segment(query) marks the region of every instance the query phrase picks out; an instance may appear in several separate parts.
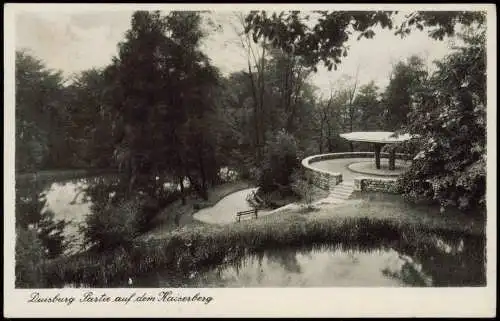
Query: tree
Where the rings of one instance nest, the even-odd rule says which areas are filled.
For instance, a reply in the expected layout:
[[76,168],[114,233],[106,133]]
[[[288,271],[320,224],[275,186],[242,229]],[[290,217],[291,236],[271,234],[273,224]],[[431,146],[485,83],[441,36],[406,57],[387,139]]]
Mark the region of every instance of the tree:
[[[71,151],[73,158],[72,162],[75,166],[80,167],[109,168],[112,164],[112,157],[114,145],[113,136],[109,137],[109,134],[113,135],[113,128],[116,124],[106,97],[109,85],[105,80],[104,70],[98,69],[88,69],[77,74],[72,78],[72,83],[65,88],[67,99],[69,119],[68,118],[67,135]],[[102,139],[107,136],[109,139]]]
[[267,141],[261,173],[259,180],[259,187],[264,193],[268,193],[278,189],[285,189],[290,188],[290,184],[292,181],[292,173],[299,168],[300,164],[296,142],[293,136],[289,134],[284,130],[280,130],[272,137]]
[[228,97],[224,100],[226,119],[234,137],[225,143],[233,142],[233,156],[240,160],[241,167],[250,168],[262,164],[259,160],[267,137],[274,134],[277,130],[284,129],[295,136],[300,149],[305,150],[310,144],[310,135],[313,130],[311,113],[314,107],[314,93],[315,89],[309,82],[310,69],[303,66],[300,60],[292,55],[281,50],[271,48],[265,43],[254,44],[248,34],[239,31],[238,26],[234,26],[235,31],[240,37],[241,46],[245,49],[245,54],[248,61],[248,71],[236,72],[230,75],[225,83],[225,92],[223,96]]
[[403,130],[416,135],[420,150],[414,160],[410,169],[401,179],[401,188],[406,195],[414,199],[429,198],[439,201],[444,209],[448,204],[465,210],[478,209],[485,210],[486,157],[486,36],[483,28],[460,35],[465,45],[455,48],[454,52],[437,63],[437,69],[423,90],[418,94],[414,108],[410,116],[412,120]]
[[139,176],[143,175],[147,177],[154,173],[148,173],[149,161],[152,160],[153,146],[162,146],[163,141],[158,141],[158,135],[153,135],[148,129],[157,127],[158,119],[150,124],[150,119],[164,110],[168,102],[162,103],[159,92],[169,83],[167,79],[163,81],[163,68],[169,67],[162,64],[163,57],[160,50],[169,45],[164,36],[166,32],[166,23],[158,12],[152,13],[139,11],[133,14],[131,29],[127,31],[125,41],[119,44],[119,55],[113,59],[113,64],[106,69],[106,77],[112,85],[109,92],[111,105],[120,122],[121,136],[118,140],[116,148],[120,157],[120,161],[124,166],[127,182],[129,186],[129,193],[133,190]]
[[254,150],[255,142],[255,138],[253,120],[253,109],[252,96],[248,77],[242,72],[235,72],[221,79],[221,84],[219,98],[216,111],[218,114],[217,120],[221,123],[218,127],[219,141],[217,145],[219,149],[221,161],[228,166],[236,168],[239,173],[244,176],[248,176],[250,168],[255,166],[256,151]]
[[303,65],[299,59],[291,54],[284,52],[280,49],[274,49],[270,51],[270,58],[266,66],[266,76],[267,102],[265,118],[266,122],[265,128],[270,132],[274,132],[280,129],[284,129],[295,136],[300,147],[305,148],[308,143],[308,137],[312,129],[310,125],[311,121],[311,113],[313,109],[315,88],[310,84],[309,77],[312,71]]
[[340,84],[337,84],[330,89],[330,94],[328,100],[320,99],[315,111],[315,119],[317,126],[318,133],[316,135],[319,146],[319,152],[322,153],[326,151],[330,153],[332,152],[347,151],[348,144],[345,143],[345,140],[340,137],[339,134],[347,130],[349,116],[348,115],[348,108],[352,107],[348,103],[349,97],[349,93],[353,89],[347,89]]
[[252,99],[253,113],[252,121],[254,126],[253,130],[254,138],[253,142],[255,154],[255,159],[257,164],[261,161],[262,151],[265,141],[265,134],[267,130],[264,121],[266,112],[265,108],[266,88],[265,84],[266,78],[266,68],[267,56],[269,53],[269,47],[265,41],[259,42],[258,45],[253,44],[250,35],[242,30],[245,26],[245,22],[243,14],[237,14],[236,18],[239,25],[233,25],[233,29],[239,37],[241,46],[245,52],[247,60],[247,71],[243,73],[248,77],[251,91],[250,91]]
[[382,117],[383,113],[383,109],[380,96],[378,92],[378,88],[373,81],[365,85],[361,86],[353,104],[358,109],[360,114],[359,119],[359,129],[363,131],[374,131],[379,130],[385,126],[383,126],[384,120]]
[[199,48],[205,33],[201,27],[202,18],[198,12],[172,12],[163,17],[159,12],[136,11],[132,17],[132,25],[123,42],[119,44],[119,53],[112,65],[107,68],[106,75],[112,85],[109,92],[111,105],[118,119],[121,132],[116,148],[119,159],[124,165],[130,192],[140,190],[151,192],[151,188],[163,188],[164,180],[178,180],[182,191],[184,178],[189,177],[193,186],[206,198],[207,182],[216,170],[215,149],[215,139],[206,125],[208,119],[214,115],[215,90],[219,82],[218,70],[211,65],[209,59]]
[[216,149],[217,137],[211,124],[216,125],[216,96],[220,82],[220,75],[218,69],[211,65],[209,59],[200,49],[202,38],[207,35],[201,28],[202,17],[196,12],[175,12],[167,16],[167,26],[172,32],[170,36],[173,42],[177,44],[174,51],[182,63],[176,67],[183,75],[178,83],[180,107],[185,110],[185,121],[182,127],[179,141],[184,142],[179,147],[183,152],[185,158],[183,171],[190,180],[192,185],[198,190],[203,198],[207,199],[208,182],[215,182],[218,172],[218,161],[216,157]]
[[15,73],[16,81],[15,89],[16,93],[16,172],[27,172],[50,166],[54,167],[64,162],[67,155],[64,150],[66,142],[63,138],[62,125],[65,119],[64,108],[62,97],[62,80],[61,72],[55,72],[46,68],[42,61],[25,51],[16,51],[16,69]]
[[412,56],[405,62],[400,62],[394,66],[389,83],[383,95],[384,115],[384,126],[386,130],[391,131],[397,130],[408,123],[408,114],[411,110],[413,96],[419,91],[427,77],[424,61],[419,56]]
[[[305,65],[315,68],[318,63],[323,62],[328,69],[336,69],[342,58],[347,56],[348,48],[345,44],[353,34],[358,34],[357,39],[375,37],[373,27],[378,26],[384,28],[393,29],[394,25],[393,19],[397,13],[393,11],[314,11],[303,14],[299,11],[279,12],[274,12],[270,15],[265,11],[252,11],[245,18],[245,32],[250,34],[255,42],[261,39],[268,39],[273,46],[281,48],[286,52],[292,52],[303,59]],[[402,36],[409,34],[414,29],[427,29],[429,36],[438,39],[455,34],[456,25],[460,23],[467,26],[477,23],[485,23],[485,12],[467,11],[418,11],[407,15],[400,25],[395,27],[395,34]]]
[[[342,127],[344,132],[353,132],[358,125],[359,121],[360,113],[358,108],[354,105],[354,101],[357,93],[359,68],[358,66],[354,79],[352,83],[350,83],[352,77],[344,76],[340,83],[344,83],[340,89],[336,98],[340,104]],[[349,146],[351,153],[354,150],[353,143],[349,141]]]

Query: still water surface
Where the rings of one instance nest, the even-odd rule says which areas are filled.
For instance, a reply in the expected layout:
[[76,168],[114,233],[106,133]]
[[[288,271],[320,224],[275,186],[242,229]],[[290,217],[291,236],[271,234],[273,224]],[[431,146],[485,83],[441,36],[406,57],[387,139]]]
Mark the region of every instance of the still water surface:
[[471,255],[470,250],[480,254],[481,250],[478,244],[463,241],[451,242],[435,237],[434,246],[427,248],[423,245],[412,251],[403,250],[396,247],[374,246],[367,250],[343,248],[327,245],[304,248],[290,248],[269,250],[255,254],[248,254],[232,263],[224,264],[208,269],[192,272],[182,276],[172,274],[167,271],[155,272],[134,281],[134,286],[139,287],[418,287],[441,286],[479,286],[485,283],[484,259],[483,255]]

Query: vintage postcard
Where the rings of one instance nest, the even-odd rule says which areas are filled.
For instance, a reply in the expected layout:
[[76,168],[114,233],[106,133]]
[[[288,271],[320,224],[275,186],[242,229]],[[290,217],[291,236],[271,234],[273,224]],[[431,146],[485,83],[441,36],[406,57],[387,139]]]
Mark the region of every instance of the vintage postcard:
[[4,8],[4,316],[11,317],[423,317],[495,316],[496,308],[496,14],[494,5],[452,4],[332,4],[328,5],[272,4],[7,4]]

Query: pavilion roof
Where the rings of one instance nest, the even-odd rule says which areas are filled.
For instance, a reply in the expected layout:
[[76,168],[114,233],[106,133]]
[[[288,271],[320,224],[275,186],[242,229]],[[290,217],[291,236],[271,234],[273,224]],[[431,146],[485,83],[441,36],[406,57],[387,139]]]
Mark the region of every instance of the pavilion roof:
[[355,132],[340,134],[340,136],[350,141],[364,142],[379,143],[386,143],[384,144],[392,143],[396,143],[404,141],[410,139],[412,136],[408,134],[401,135],[393,137],[394,132],[374,131],[370,132]]

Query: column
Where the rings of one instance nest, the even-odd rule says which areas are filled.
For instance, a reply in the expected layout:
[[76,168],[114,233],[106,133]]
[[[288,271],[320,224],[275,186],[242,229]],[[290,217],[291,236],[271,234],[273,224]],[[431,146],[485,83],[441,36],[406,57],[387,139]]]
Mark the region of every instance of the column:
[[389,152],[389,170],[395,170],[395,149],[393,148],[391,148]]
[[376,143],[374,143],[375,159],[376,168],[378,169],[382,168],[380,166],[380,157],[382,144]]

